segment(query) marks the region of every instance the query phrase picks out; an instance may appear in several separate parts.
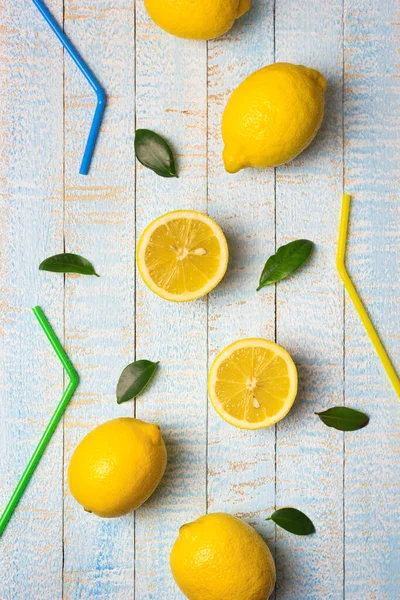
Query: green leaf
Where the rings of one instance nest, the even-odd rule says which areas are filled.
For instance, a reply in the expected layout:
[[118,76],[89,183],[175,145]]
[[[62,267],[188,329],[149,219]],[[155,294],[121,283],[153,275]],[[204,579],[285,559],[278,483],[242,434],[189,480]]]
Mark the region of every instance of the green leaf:
[[296,535],[303,536],[315,533],[315,528],[311,520],[302,512],[298,509],[287,507],[275,511],[268,520],[272,520],[279,526],[287,531]]
[[55,255],[44,260],[39,266],[39,270],[62,273],[76,273],[86,275],[94,275],[99,277],[91,263],[86,259],[78,255],[70,253],[65,253],[61,254]]
[[336,429],[340,431],[355,431],[363,428],[369,424],[369,417],[365,414],[359,411],[346,407],[333,407],[323,412],[315,413],[325,425]]
[[314,246],[312,241],[301,239],[290,242],[286,245],[282,246],[277,250],[276,254],[271,256],[267,261],[261,275],[257,291],[266,286],[280,281],[292,274],[305,264],[313,252]]
[[147,386],[158,368],[159,362],[153,362],[146,360],[140,360],[132,363],[125,367],[121,374],[117,385],[117,389],[116,393],[117,397],[117,403],[120,404],[130,400],[138,396]]
[[137,129],[135,136],[135,151],[136,157],[141,164],[155,172],[159,176],[168,178],[173,177],[178,177],[176,170],[174,157],[171,149],[166,140],[154,132],[146,129]]

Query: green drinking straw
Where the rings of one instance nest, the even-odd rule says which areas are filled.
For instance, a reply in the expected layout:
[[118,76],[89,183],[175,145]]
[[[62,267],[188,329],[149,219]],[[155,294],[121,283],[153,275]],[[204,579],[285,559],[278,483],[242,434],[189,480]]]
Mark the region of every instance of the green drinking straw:
[[79,383],[79,377],[53,330],[49,322],[40,307],[36,306],[33,311],[49,341],[68,375],[70,380],[55,411],[50,420],[33,454],[14,491],[0,519],[0,538],[3,533],[29,482],[49,442]]

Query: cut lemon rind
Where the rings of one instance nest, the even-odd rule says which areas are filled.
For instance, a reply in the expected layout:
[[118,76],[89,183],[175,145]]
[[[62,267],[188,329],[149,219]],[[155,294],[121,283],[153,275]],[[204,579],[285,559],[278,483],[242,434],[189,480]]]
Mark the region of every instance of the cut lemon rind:
[[[276,343],[260,338],[247,338],[233,343],[224,349],[215,359],[209,371],[208,384],[208,395],[213,406],[216,411],[225,421],[234,426],[241,429],[252,430],[257,430],[270,427],[274,425],[285,417],[292,407],[296,397],[298,388],[298,378],[296,365],[287,351]],[[282,358],[287,368],[287,377],[290,381],[289,388],[285,397],[280,399],[282,402],[282,408],[273,415],[269,416],[258,422],[251,422],[244,419],[238,419],[225,409],[216,391],[216,387],[219,380],[218,375],[218,371],[222,364],[238,350],[252,349],[250,348],[261,348],[272,352],[276,358]],[[227,381],[228,385],[234,383]]]
[[[155,294],[164,299],[173,302],[186,302],[198,299],[210,293],[220,282],[226,273],[228,262],[228,246],[223,231],[213,219],[207,215],[198,211],[184,210],[180,210],[170,212],[156,219],[149,224],[142,234],[138,243],[136,255],[137,263],[139,272],[144,282]],[[218,269],[213,277],[209,278],[203,286],[193,291],[187,291],[181,294],[170,293],[154,281],[147,266],[145,256],[146,249],[152,236],[158,228],[176,219],[198,220],[208,226],[212,231],[213,236],[218,241],[220,252]],[[194,260],[198,260],[198,255]]]

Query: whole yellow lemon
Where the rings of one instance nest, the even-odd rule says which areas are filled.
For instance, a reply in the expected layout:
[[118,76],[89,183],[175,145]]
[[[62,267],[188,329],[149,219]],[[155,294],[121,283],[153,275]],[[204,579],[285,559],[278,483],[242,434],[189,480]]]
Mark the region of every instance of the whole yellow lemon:
[[171,552],[170,563],[173,576],[179,587],[189,600],[266,600],[272,592],[276,581],[276,572],[273,558],[267,545],[255,530],[242,520],[224,513],[212,513],[182,527]]
[[118,418],[100,425],[83,438],[73,453],[68,470],[69,487],[73,496],[87,511],[92,512],[101,517],[118,517],[136,509],[149,498],[158,485],[165,471],[167,459],[166,448],[158,425],[150,424],[134,418]]
[[222,133],[225,146],[223,156],[225,167],[229,173],[234,173],[245,167],[265,168],[278,166],[290,161],[303,151],[311,142],[317,133],[323,119],[326,82],[323,76],[316,70],[302,66],[285,63],[277,63],[265,67],[255,72],[242,82],[229,98],[222,120]]
[[222,35],[231,29],[236,19],[242,16],[251,7],[251,0],[143,0],[149,15],[156,24],[169,33],[179,37],[200,40],[208,40]]

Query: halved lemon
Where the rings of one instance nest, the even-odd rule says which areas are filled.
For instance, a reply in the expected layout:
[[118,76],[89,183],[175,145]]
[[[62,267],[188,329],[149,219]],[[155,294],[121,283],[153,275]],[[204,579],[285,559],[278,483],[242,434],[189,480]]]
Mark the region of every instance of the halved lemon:
[[215,409],[224,420],[237,427],[245,429],[259,429],[271,426],[285,417],[293,405],[297,392],[298,379],[296,367],[290,355],[285,349],[273,342],[264,339],[250,338],[237,341],[227,347],[217,356],[212,365],[209,373],[208,386],[209,397]]
[[178,210],[166,214],[151,222],[140,237],[137,249],[137,262],[139,271],[144,281],[152,291],[166,300],[178,302],[190,301],[202,297],[211,291],[221,280],[225,274],[228,262],[228,248],[226,239],[220,227],[208,215],[195,211]]

